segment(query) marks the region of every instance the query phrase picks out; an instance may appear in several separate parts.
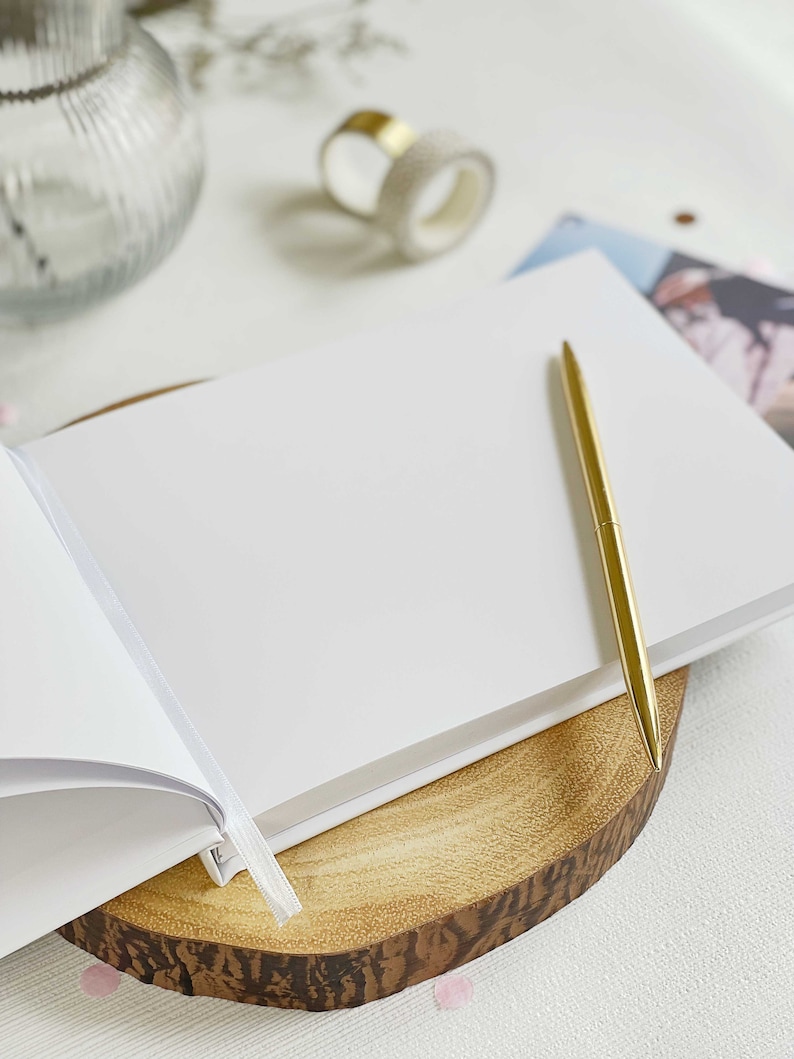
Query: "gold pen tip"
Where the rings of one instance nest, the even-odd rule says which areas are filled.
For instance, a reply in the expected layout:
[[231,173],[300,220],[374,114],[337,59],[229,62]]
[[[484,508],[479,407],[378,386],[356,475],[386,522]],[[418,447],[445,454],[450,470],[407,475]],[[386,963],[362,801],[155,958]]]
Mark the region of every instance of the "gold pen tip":
[[570,345],[567,341],[563,341],[560,359],[562,376],[564,380],[573,380],[576,376],[580,387],[584,386],[581,377],[581,371],[576,357]]

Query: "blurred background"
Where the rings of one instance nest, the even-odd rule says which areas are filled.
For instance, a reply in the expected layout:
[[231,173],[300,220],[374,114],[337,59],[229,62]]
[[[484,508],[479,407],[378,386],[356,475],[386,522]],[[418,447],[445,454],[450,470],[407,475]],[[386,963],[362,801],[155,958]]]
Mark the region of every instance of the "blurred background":
[[[141,29],[161,43],[193,88],[193,108],[203,133],[204,188],[182,236],[162,263],[116,297],[57,324],[4,324],[1,331],[0,400],[16,410],[0,437],[11,445],[134,393],[221,373],[331,339],[504,279],[560,215],[572,211],[645,235],[692,256],[740,269],[762,256],[782,284],[794,282],[794,245],[791,238],[794,84],[788,72],[794,33],[787,3],[770,0],[751,6],[737,0],[661,0],[448,2],[444,0],[362,0],[283,6],[270,0],[156,0],[129,5]],[[470,239],[454,252],[418,266],[406,265],[367,225],[334,209],[320,188],[317,159],[320,142],[348,113],[365,107],[395,113],[419,129],[454,128],[489,152],[497,169],[497,191],[489,212]],[[161,173],[137,176],[153,196]]]

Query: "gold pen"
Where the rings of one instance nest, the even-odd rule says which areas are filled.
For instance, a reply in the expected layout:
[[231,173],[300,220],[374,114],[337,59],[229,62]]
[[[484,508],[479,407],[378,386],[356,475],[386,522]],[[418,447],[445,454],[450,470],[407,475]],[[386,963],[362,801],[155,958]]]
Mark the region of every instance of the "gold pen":
[[565,341],[562,356],[562,376],[564,392],[589,501],[626,687],[646,753],[654,769],[660,771],[662,756],[658,711],[653,679],[617,513],[609,484],[603,455],[590,402],[580,368],[569,345]]

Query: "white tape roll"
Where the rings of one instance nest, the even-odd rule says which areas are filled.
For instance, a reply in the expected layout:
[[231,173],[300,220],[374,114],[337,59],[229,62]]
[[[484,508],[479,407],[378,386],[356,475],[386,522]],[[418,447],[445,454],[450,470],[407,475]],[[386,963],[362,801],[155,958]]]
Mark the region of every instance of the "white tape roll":
[[[352,115],[325,141],[321,153],[321,169],[324,187],[337,204],[348,212],[371,220],[392,236],[399,251],[409,260],[423,260],[445,252],[461,242],[481,218],[491,198],[494,186],[494,167],[488,155],[452,131],[436,130],[417,136],[408,125],[388,115],[367,111]],[[367,141],[380,151],[366,152]]]

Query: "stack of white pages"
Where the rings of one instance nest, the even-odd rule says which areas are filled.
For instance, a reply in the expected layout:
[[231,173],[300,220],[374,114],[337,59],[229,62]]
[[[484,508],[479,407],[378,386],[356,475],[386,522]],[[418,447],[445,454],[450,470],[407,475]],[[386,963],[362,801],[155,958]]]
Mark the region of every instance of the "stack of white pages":
[[[0,456],[0,836],[0,951],[9,951],[197,852],[216,846],[226,825],[222,800],[143,677],[129,637],[119,636],[63,541],[65,511],[172,690],[274,850],[283,849],[620,693],[622,680],[589,514],[559,382],[558,354],[567,338],[582,365],[598,420],[655,674],[666,672],[794,609],[794,453],[736,397],[604,260],[592,251],[531,273],[448,308],[100,417]],[[63,507],[42,504],[40,486]]]

